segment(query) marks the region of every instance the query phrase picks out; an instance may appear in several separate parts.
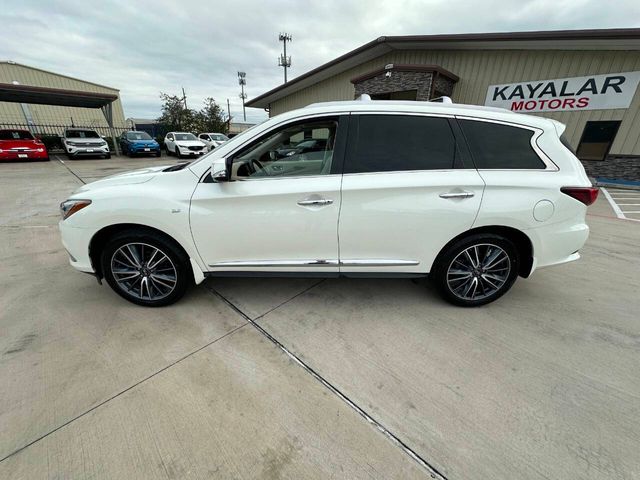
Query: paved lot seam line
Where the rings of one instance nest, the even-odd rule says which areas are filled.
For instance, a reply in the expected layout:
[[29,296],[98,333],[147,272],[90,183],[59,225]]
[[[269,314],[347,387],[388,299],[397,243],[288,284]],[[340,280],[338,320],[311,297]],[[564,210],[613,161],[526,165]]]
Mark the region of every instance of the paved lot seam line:
[[79,176],[74,172],[72,171],[70,167],[68,167],[64,161],[60,159],[58,155],[55,155],[55,159],[59,162],[74,176],[83,184],[86,184],[86,182]]
[[[394,444],[407,454],[429,473],[432,478],[439,480],[448,480],[445,476],[413,450],[399,438],[378,421],[372,417],[364,410],[307,364],[288,349],[267,331],[263,328],[223,295],[213,288],[206,286],[209,290],[220,298],[237,312],[264,336],[282,351],[291,359],[356,412],[385,436]],[[323,282],[318,282],[264,314],[260,315],[256,320],[263,317],[270,312],[312,289],[317,285]]]
[[244,323],[212,341],[185,355],[159,370],[140,380],[132,385],[108,398],[73,418],[19,448],[0,459],[0,463],[6,460],[47,437],[106,404],[159,374],[165,371],[186,359],[206,348],[234,333],[248,324]]

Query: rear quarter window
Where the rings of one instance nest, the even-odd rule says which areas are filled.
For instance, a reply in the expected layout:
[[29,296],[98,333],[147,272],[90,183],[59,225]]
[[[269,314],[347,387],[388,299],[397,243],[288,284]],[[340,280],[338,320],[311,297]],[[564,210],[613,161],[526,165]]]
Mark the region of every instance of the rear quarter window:
[[470,120],[458,120],[468,143],[477,169],[544,169],[547,167],[531,146],[531,139],[535,132],[528,129],[489,122]]
[[358,116],[357,131],[349,131],[350,141],[349,153],[345,167],[345,173],[356,173],[450,169],[454,168],[456,153],[455,137],[447,119],[443,118],[423,116],[362,114]]

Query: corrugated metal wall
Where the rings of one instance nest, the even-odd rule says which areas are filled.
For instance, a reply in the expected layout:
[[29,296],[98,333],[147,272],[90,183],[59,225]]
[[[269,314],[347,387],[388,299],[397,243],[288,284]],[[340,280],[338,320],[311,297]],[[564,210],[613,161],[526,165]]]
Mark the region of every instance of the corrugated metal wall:
[[[75,79],[16,64],[4,63],[0,64],[0,83],[11,83],[15,81],[25,85],[85,91],[92,92],[118,94],[117,90]],[[71,125],[71,116],[75,125],[90,126],[108,126],[101,109],[94,109],[40,105],[29,105],[29,109],[36,124]],[[25,117],[19,103],[0,102],[0,123],[25,123]],[[114,127],[125,127],[125,120],[122,105],[119,98],[113,105]]]
[[[354,89],[349,79],[382,67],[388,63],[409,64],[436,64],[459,76],[460,80],[454,87],[453,98],[454,102],[483,105],[489,85],[536,80],[552,79],[597,74],[640,71],[640,52],[632,51],[492,50],[412,50],[392,52],[302,90],[272,104],[270,114],[274,115],[318,101],[343,100],[354,99]],[[572,145],[577,146],[586,122],[590,120],[623,120],[610,154],[640,154],[640,93],[636,92],[630,108],[625,110],[593,110],[578,112],[544,112],[544,116],[556,119],[567,125],[566,133]]]

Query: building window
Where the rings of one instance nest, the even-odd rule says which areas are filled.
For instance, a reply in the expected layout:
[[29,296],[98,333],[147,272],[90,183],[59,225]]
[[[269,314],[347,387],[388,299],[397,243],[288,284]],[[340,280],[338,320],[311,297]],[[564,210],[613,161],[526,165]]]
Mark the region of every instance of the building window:
[[395,91],[386,93],[372,94],[371,97],[374,100],[409,100],[413,101],[417,100],[417,89],[411,90]]
[[577,155],[579,159],[584,160],[604,161],[609,152],[620,125],[621,121],[588,121],[583,132],[580,142],[577,149]]

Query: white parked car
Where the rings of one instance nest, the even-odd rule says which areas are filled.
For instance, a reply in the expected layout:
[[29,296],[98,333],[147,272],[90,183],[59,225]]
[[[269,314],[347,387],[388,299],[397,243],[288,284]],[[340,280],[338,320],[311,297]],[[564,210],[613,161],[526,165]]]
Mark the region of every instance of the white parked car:
[[80,128],[67,128],[61,137],[62,144],[66,153],[69,158],[75,158],[83,156],[101,156],[105,158],[110,158],[110,150],[107,143],[95,130]]
[[221,145],[230,139],[227,136],[221,133],[202,133],[198,135],[198,139],[205,143],[209,151],[213,150]]
[[165,135],[164,143],[168,154],[175,154],[178,158],[187,157],[196,157],[202,155],[207,152],[207,146],[194,135],[194,134],[186,132],[170,132]]
[[[446,300],[458,305],[473,306],[489,303],[507,292],[518,276],[528,277],[538,268],[576,260],[590,230],[584,221],[587,208],[598,196],[579,161],[561,139],[565,126],[556,121],[489,108],[431,102],[357,101],[317,104],[277,116],[237,136],[194,163],[148,168],[107,178],[82,186],[61,204],[60,230],[73,267],[105,279],[119,295],[137,304],[155,306],[171,304],[182,296],[190,282],[201,283],[207,276],[263,276],[286,275],[313,276],[417,277],[429,275]],[[312,139],[322,140],[323,154],[294,153],[297,144]]]

